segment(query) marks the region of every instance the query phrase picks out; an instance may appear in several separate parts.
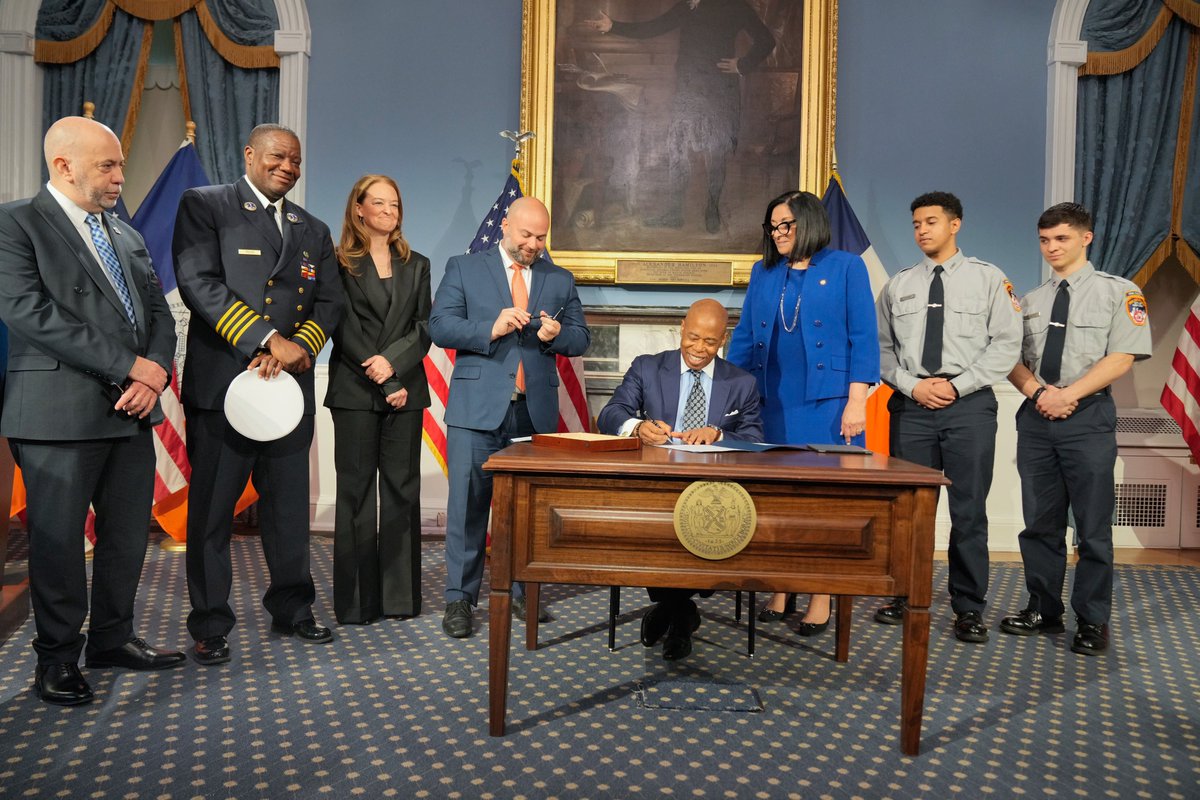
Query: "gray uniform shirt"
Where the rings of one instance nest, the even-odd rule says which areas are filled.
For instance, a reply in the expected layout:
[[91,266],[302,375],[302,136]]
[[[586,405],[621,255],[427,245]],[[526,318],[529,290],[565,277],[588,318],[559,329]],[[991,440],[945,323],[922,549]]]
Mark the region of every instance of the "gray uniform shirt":
[[[1022,337],[1020,308],[1010,283],[999,268],[989,263],[967,257],[959,250],[943,264],[944,306],[942,374],[956,375],[951,381],[961,397],[1004,380],[1018,360]],[[921,364],[930,284],[933,280],[935,263],[927,257],[917,264],[892,276],[881,292],[876,304],[881,355],[881,376],[883,381],[910,398],[917,383],[927,375]]]
[[[1142,291],[1132,282],[1114,275],[1097,271],[1090,262],[1067,278],[1070,304],[1059,380],[1056,385],[1064,387],[1078,380],[1100,360],[1110,353],[1127,353],[1140,360],[1151,356],[1151,336],[1147,307]],[[1024,332],[1021,359],[1041,383],[1045,383],[1039,372],[1054,301],[1061,278],[1054,276],[1026,295],[1022,302]]]

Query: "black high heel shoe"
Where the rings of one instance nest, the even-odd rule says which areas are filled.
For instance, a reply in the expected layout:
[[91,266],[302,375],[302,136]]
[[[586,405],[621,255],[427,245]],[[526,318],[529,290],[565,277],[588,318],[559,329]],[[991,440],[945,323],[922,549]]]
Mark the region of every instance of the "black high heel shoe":
[[762,622],[773,622],[780,621],[796,612],[796,600],[794,594],[788,594],[785,603],[785,609],[781,612],[770,609],[770,602],[761,609],[757,616],[757,621]]
[[828,618],[824,623],[818,623],[800,622],[796,629],[797,635],[804,637],[810,637],[818,635],[824,632],[829,626]]

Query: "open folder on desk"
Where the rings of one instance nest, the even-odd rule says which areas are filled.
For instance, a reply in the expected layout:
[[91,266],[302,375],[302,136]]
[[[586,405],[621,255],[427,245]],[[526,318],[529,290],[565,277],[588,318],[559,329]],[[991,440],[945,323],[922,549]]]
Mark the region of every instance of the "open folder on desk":
[[870,450],[856,445],[836,444],[817,444],[795,445],[764,443],[758,443],[728,439],[724,439],[715,446],[728,450],[735,450],[751,452],[759,452],[777,449],[808,450],[821,453],[844,454],[871,454]]

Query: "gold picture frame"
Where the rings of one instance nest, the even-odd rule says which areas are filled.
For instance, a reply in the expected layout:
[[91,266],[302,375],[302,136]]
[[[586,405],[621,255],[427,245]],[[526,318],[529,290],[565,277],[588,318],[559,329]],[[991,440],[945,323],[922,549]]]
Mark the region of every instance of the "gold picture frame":
[[[796,187],[821,195],[832,171],[836,99],[837,0],[699,0],[709,10],[738,5],[750,7],[773,35],[774,48],[758,70],[739,75],[735,114],[702,109],[686,127],[676,121],[688,111],[661,86],[674,87],[674,98],[681,97],[685,80],[683,32],[632,36],[633,27],[656,15],[683,14],[688,0],[523,0],[521,129],[536,133],[519,156],[525,192],[542,200],[551,211],[552,224],[547,243],[556,263],[572,271],[578,283],[617,285],[746,285],[757,254],[762,210],[771,196]],[[734,120],[726,126],[720,170],[710,166],[714,159],[694,143],[697,128],[721,113]],[[689,198],[665,203],[683,208],[678,215],[670,207],[660,220],[648,218],[665,204],[647,192],[663,192],[664,176],[687,189],[668,196]],[[724,188],[741,152],[750,166],[734,172],[744,190],[739,197]],[[643,19],[619,22],[602,32],[590,20],[621,13]],[[615,120],[628,118],[643,128],[621,140]],[[678,144],[656,150],[660,142],[679,142],[678,130],[693,138],[683,159]],[[735,44],[741,54],[758,46],[751,33],[742,32]],[[755,98],[787,98],[763,113]],[[757,124],[761,143],[749,147],[744,133]],[[578,198],[599,186],[592,199],[590,207]],[[784,130],[782,143],[767,141]],[[646,134],[654,120],[657,135]],[[608,105],[598,111],[593,99]]]

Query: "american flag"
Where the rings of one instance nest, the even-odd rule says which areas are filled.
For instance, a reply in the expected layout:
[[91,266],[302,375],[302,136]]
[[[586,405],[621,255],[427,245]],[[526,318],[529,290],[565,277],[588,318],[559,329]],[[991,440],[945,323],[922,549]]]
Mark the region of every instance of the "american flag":
[[[444,415],[456,352],[433,345],[423,362],[431,392],[431,405],[423,414],[423,439],[442,468],[446,473],[446,430]],[[590,416],[587,408],[582,359],[556,356],[559,379],[559,432],[591,431]],[[501,192],[486,214],[466,252],[475,253],[496,246],[502,237],[501,224],[512,202],[523,196],[518,175],[518,164],[514,160],[510,174]]]
[[1176,348],[1168,378],[1161,395],[1160,402],[1178,424],[1194,458],[1200,461],[1200,297],[1192,305]]

